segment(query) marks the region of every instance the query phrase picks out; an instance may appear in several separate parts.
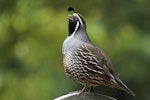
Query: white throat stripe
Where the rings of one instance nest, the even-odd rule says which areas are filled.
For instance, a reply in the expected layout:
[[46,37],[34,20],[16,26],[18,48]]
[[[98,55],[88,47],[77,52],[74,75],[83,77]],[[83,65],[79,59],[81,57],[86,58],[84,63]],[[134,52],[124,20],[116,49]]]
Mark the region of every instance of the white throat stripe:
[[72,34],[71,37],[73,37],[79,27],[79,22],[78,20],[75,28],[75,29]]

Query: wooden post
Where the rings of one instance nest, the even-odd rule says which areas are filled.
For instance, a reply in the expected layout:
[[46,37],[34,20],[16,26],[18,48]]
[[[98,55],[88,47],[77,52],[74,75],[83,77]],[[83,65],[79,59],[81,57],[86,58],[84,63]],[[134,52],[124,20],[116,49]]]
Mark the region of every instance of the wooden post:
[[56,100],[118,100],[114,98],[113,98],[109,96],[102,95],[100,94],[88,92],[85,92],[80,95],[78,94],[81,92],[71,92],[71,93],[64,95],[60,97],[53,99]]

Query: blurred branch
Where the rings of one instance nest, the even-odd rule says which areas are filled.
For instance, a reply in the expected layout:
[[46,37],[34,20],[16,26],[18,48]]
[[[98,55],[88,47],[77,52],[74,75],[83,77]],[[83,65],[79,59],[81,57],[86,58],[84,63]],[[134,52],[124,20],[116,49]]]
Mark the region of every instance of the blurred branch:
[[71,92],[71,93],[64,95],[53,100],[118,100],[114,98],[113,98],[109,96],[99,94],[95,93],[85,92],[80,95],[78,94],[81,92]]

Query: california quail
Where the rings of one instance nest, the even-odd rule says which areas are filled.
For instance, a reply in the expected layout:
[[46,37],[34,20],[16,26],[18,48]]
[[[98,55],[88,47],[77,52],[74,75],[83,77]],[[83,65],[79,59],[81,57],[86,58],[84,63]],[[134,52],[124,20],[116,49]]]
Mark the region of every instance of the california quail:
[[[68,76],[70,77],[77,82],[78,82],[83,85],[84,85],[84,87],[81,92],[81,93],[85,91],[88,87],[93,87],[101,85],[104,85],[113,88],[115,88],[126,91],[129,94],[133,96],[135,96],[135,94],[119,79],[118,75],[115,71],[110,59],[109,58],[101,49],[93,45],[90,40],[87,34],[86,29],[86,25],[85,21],[82,16],[74,11],[74,13],[69,15],[69,21],[68,19],[69,28],[69,32],[68,36],[65,40],[63,44],[62,50],[63,56],[64,69]],[[74,10],[72,7],[68,8],[68,11]]]

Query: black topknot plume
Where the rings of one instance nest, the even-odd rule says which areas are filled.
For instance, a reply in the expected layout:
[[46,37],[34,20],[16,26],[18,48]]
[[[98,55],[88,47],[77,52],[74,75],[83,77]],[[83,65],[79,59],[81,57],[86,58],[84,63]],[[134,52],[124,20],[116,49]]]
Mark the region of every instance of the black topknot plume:
[[68,10],[69,12],[72,11],[75,13],[76,13],[75,9],[73,7],[69,7]]

